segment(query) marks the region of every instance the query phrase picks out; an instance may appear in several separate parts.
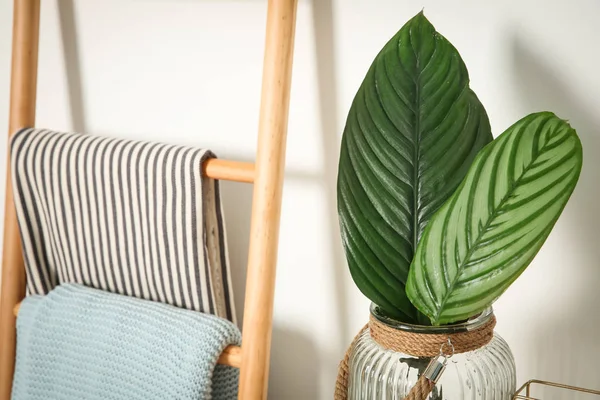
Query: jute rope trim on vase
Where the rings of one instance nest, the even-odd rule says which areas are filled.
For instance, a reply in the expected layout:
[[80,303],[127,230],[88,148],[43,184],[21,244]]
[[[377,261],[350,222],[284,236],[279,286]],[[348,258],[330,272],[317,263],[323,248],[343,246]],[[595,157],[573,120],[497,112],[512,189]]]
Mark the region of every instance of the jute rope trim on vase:
[[[339,366],[334,396],[334,400],[346,400],[348,395],[349,357],[358,340],[365,330],[369,329],[371,337],[381,346],[387,349],[418,357],[425,357],[432,358],[440,355],[440,351],[446,344],[451,343],[453,350],[453,354],[463,353],[475,350],[484,346],[492,340],[496,320],[493,314],[488,322],[475,330],[450,334],[433,334],[408,332],[396,329],[381,322],[371,315],[369,324],[365,325],[355,337]],[[418,381],[405,398],[405,400],[426,400],[436,384],[421,374]]]

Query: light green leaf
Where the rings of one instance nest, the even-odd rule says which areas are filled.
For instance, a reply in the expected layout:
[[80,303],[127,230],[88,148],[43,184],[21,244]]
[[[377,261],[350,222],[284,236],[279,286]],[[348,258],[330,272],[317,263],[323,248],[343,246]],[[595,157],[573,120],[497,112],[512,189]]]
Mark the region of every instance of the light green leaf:
[[421,12],[411,20],[385,45],[372,64],[352,104],[343,135],[338,175],[338,207],[342,237],[351,274],[359,289],[389,315],[410,322],[417,320],[417,312],[406,296],[405,286],[416,246],[429,219],[460,184],[478,151],[492,140],[488,118],[483,107],[470,87],[467,70],[457,50],[437,32]]
[[582,147],[575,131],[567,123],[548,111],[527,116],[515,124],[480,152],[464,180],[454,194],[431,219],[418,246],[411,268],[406,293],[415,306],[430,318],[433,324],[446,324],[466,319],[480,312],[493,303],[525,269],[542,246],[566,204],[577,182],[582,164]]

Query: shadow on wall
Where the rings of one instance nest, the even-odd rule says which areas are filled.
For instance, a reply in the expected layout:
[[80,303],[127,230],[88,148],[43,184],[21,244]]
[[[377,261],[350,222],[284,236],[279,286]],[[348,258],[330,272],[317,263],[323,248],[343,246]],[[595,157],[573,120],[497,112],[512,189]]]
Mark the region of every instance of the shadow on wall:
[[69,103],[71,115],[72,130],[76,132],[86,132],[86,115],[84,107],[84,90],[82,84],[80,55],[79,54],[77,28],[75,19],[74,0],[59,0],[57,6],[58,10],[61,35],[64,50],[65,66]]
[[235,294],[236,314],[239,327],[241,328],[243,321],[243,311],[245,292],[246,272],[246,268],[248,256],[250,223],[251,216],[252,196],[253,186],[249,184],[221,181],[220,186],[222,195],[221,198],[226,222],[228,250],[231,268],[231,273],[233,289]]
[[323,166],[322,185],[326,198],[326,214],[328,218],[327,225],[329,236],[329,246],[331,250],[333,264],[331,268],[334,274],[335,289],[335,298],[337,313],[337,324],[340,334],[340,342],[339,355],[344,355],[345,345],[354,335],[350,330],[348,318],[347,295],[345,286],[347,271],[340,235],[337,208],[337,175],[340,146],[340,135],[343,129],[337,118],[338,104],[337,96],[338,90],[336,75],[336,67],[334,24],[332,0],[312,0],[312,15],[315,41],[318,96],[322,144]]
[[269,393],[289,399],[319,399],[319,390],[320,370],[318,366],[321,356],[312,339],[301,332],[284,329],[275,325],[273,331],[271,358],[271,367],[269,385]]
[[[600,281],[600,244],[598,240],[598,228],[600,224],[600,212],[597,205],[600,192],[600,118],[590,109],[590,105],[578,98],[567,82],[562,81],[559,75],[524,43],[516,38],[513,45],[514,69],[517,86],[523,90],[519,94],[527,113],[544,109],[555,111],[558,116],[569,121],[576,130],[582,142],[584,153],[583,169],[576,189],[562,218],[572,224],[570,231],[576,237],[574,246],[579,262],[566,266],[580,284],[577,292],[578,298],[563,299],[571,305],[567,315],[556,314],[554,319],[541,322],[536,326],[535,339],[531,353],[535,357],[534,372],[539,378],[557,380],[571,385],[584,386],[599,389],[597,359],[600,354],[600,343],[597,338],[600,327],[600,314],[598,310],[600,295],[598,288]],[[566,395],[565,399],[571,399],[573,395]]]

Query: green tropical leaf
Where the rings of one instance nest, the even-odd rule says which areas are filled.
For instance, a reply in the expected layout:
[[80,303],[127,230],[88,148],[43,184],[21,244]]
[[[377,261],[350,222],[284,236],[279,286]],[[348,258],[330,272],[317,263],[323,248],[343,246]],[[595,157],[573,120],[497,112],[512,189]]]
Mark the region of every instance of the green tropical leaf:
[[372,64],[352,104],[343,135],[338,175],[338,207],[342,237],[351,274],[359,289],[389,315],[409,322],[417,320],[417,311],[406,296],[405,287],[414,251],[425,227],[433,214],[456,189],[466,174],[477,152],[492,140],[488,118],[483,107],[469,85],[468,72],[457,50],[435,30],[432,24],[420,13],[412,19],[385,45]]
[[464,180],[454,194],[431,219],[418,246],[411,268],[406,293],[415,306],[430,318],[433,324],[446,324],[466,319],[490,306],[522,272],[532,260],[546,239],[566,204],[577,182],[582,165],[582,150],[578,135],[567,123],[548,111],[527,116],[515,124],[479,153]]

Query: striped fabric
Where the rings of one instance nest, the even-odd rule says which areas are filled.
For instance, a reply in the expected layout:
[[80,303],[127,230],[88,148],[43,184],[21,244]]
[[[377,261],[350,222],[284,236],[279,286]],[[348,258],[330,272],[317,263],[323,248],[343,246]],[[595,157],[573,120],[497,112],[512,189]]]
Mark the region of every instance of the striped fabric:
[[218,182],[202,176],[201,165],[204,160],[214,156],[210,151],[181,146],[35,129],[23,129],[13,136],[11,150],[14,194],[27,274],[27,290],[29,294],[45,294],[60,283],[74,283],[217,315],[235,322],[235,314],[229,269],[225,231]]

